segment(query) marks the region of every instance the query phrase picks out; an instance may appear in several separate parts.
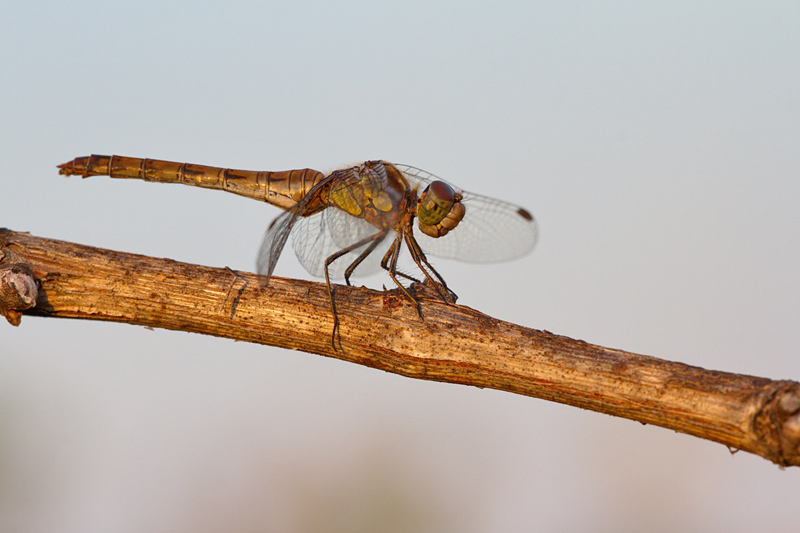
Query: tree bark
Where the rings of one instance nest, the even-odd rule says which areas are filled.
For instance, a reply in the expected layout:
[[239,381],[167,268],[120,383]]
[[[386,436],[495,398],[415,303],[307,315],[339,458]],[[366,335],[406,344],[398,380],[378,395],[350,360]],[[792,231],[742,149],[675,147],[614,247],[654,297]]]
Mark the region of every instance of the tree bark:
[[710,370],[600,346],[500,321],[464,306],[445,304],[427,287],[416,283],[411,289],[420,300],[425,319],[419,317],[415,306],[398,290],[384,292],[336,285],[335,295],[340,321],[341,350],[332,346],[333,317],[325,284],[273,277],[268,287],[262,288],[256,275],[101,249],[0,229],[0,310],[13,325],[23,315],[106,320],[207,334],[320,354],[414,378],[491,388],[571,405],[674,430],[762,456],[782,466],[800,466],[800,383]]

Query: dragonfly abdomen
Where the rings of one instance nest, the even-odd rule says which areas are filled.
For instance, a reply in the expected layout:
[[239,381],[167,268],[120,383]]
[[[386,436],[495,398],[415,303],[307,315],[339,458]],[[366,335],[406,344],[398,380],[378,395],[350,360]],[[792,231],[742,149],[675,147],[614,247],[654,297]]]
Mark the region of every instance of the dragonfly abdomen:
[[79,175],[83,177],[106,175],[113,178],[134,179],[170,183],[182,183],[188,185],[223,190],[272,204],[283,209],[288,209],[301,200],[311,188],[325,177],[321,172],[310,169],[272,172],[266,171],[246,171],[186,163],[118,156],[91,155],[87,157],[80,157],[59,166],[59,173],[65,175]]

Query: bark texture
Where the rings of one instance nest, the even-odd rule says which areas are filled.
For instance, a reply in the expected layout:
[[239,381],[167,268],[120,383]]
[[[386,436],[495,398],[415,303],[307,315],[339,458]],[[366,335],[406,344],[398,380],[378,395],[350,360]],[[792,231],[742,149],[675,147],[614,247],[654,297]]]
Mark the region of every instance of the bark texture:
[[[435,293],[422,285],[411,286],[421,301],[425,318],[421,321],[414,306],[397,290],[382,292],[336,285],[336,300],[341,322],[341,350],[333,349],[331,339],[333,320],[325,284],[275,278],[263,289],[255,275],[96,248],[0,229],[0,272],[15,270],[13,284],[0,274],[0,309],[6,317],[29,315],[114,321],[212,335],[325,355],[409,377],[491,388],[548,400],[672,429],[762,456],[782,466],[800,466],[800,383],[717,371],[599,346],[570,338],[497,320],[467,307],[443,304]],[[30,301],[30,284],[19,283],[18,276],[26,272],[35,277],[38,291],[34,306],[25,305],[25,293]]]

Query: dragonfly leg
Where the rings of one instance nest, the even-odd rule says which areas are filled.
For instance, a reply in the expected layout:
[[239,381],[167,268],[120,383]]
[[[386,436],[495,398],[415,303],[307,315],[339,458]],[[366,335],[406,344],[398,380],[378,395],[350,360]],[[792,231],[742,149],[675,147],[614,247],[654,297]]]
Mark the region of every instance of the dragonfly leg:
[[396,266],[400,251],[402,242],[402,234],[398,234],[397,238],[394,241],[381,262],[381,266],[385,269],[396,284],[401,290],[416,306],[420,318],[424,318],[423,317],[420,301],[412,295],[398,280],[396,276],[399,275],[410,278],[411,277],[396,271]]
[[[453,303],[453,298],[446,294],[451,292],[445,281],[437,271],[430,264],[413,235],[405,234],[405,240],[411,256],[414,261],[426,277],[437,290],[445,303]],[[435,275],[439,283],[430,276],[428,269]]]
[[418,283],[420,282],[420,280],[402,272],[398,271],[396,273],[397,275],[409,280],[410,281]]
[[371,244],[358,256],[354,262],[349,265],[344,274],[344,277],[347,285],[350,286],[350,277],[358,266],[369,256],[382,241],[388,232],[384,230],[375,234],[372,238],[373,240]]
[[[339,344],[339,348],[343,351],[339,330],[339,319],[335,304],[334,288],[330,281],[329,272],[329,268],[330,264],[350,252],[357,249],[366,244],[371,243],[368,249],[377,246],[376,242],[380,242],[387,234],[387,230],[382,230],[374,235],[361,240],[346,247],[334,253],[325,260],[324,267],[325,277],[329,295],[334,322],[332,337],[331,342],[335,352],[337,349],[336,344],[337,340]],[[357,258],[356,266],[367,256],[362,254]]]
[[[389,261],[391,260],[392,250],[391,247],[385,255],[381,262],[381,266],[384,270],[389,271]],[[396,275],[417,283],[421,281],[405,273],[397,271],[395,273]]]

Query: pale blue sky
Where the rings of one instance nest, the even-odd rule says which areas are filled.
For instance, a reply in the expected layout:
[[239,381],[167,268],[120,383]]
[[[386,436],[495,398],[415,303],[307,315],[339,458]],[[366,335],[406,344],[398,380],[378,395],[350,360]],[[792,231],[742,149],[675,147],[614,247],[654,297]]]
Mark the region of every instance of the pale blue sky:
[[[538,218],[542,234],[534,254],[502,266],[435,262],[464,304],[505,320],[609,346],[712,368],[783,379],[800,379],[800,5],[787,2],[580,2],[318,3],[78,2],[18,2],[0,9],[0,226],[53,238],[207,265],[252,270],[261,234],[278,210],[234,195],[144,182],[59,177],[54,166],[76,156],[109,153],[250,169],[333,168],[376,157],[417,166],[468,189],[522,204]],[[341,531],[397,524],[398,530],[507,531],[784,530],[795,521],[799,471],[781,471],[764,460],[672,432],[506,393],[415,381],[316,356],[187,334],[92,322],[25,318],[20,328],[0,327],[0,529],[51,531],[139,531],[249,529]],[[284,255],[275,275],[308,278],[291,254]],[[391,280],[373,277],[366,282],[377,289]]]

